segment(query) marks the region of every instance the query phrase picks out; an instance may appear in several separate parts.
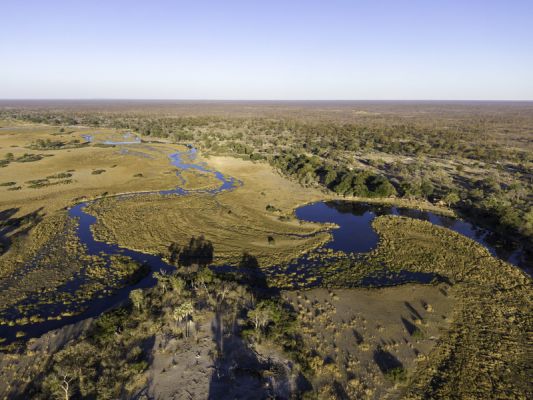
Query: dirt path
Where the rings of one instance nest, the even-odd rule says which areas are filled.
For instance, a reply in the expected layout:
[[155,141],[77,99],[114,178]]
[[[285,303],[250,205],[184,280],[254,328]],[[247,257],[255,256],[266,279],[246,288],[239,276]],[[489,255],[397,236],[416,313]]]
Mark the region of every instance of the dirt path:
[[149,373],[150,382],[148,392],[149,397],[155,399],[208,399],[211,377],[214,371],[214,362],[212,358],[215,353],[216,345],[212,335],[212,319],[208,319],[198,327],[195,339],[194,335],[185,340],[172,339],[168,341],[161,335],[157,335],[152,354],[153,358]]

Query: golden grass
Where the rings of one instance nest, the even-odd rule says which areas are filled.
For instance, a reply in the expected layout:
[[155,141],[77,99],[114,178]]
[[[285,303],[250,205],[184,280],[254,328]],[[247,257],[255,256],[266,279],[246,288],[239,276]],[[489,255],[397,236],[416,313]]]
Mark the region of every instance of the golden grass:
[[[67,141],[78,139],[83,142],[82,134],[94,134],[98,137],[106,138],[117,132],[110,130],[83,128],[64,129],[69,133],[59,134],[59,128],[47,126],[31,125],[18,125],[8,129],[0,129],[0,159],[10,152],[16,157],[26,153],[47,155],[43,159],[33,162],[22,163],[14,162],[0,169],[0,182],[16,182],[16,186],[22,186],[22,190],[10,191],[8,187],[0,186],[0,209],[16,205],[20,210],[20,214],[30,212],[39,207],[43,207],[45,212],[52,212],[70,205],[80,198],[92,198],[106,193],[111,194],[126,192],[144,191],[175,188],[180,182],[175,175],[176,169],[170,165],[168,155],[179,150],[184,150],[183,146],[158,143],[152,144],[127,145],[118,147],[101,147],[93,145],[78,148],[54,150],[31,150],[26,147],[38,139],[62,140]],[[72,183],[45,187],[34,189],[28,187],[28,181],[40,179],[68,171],[72,174]],[[93,174],[95,170],[105,170],[105,172]],[[202,181],[201,187],[207,183]]]
[[[244,185],[236,190],[215,195],[197,194],[183,197],[171,196],[144,196],[129,200],[106,199],[91,207],[90,211],[99,217],[95,230],[97,239],[118,243],[122,246],[148,252],[165,254],[170,243],[176,242],[184,246],[192,236],[203,235],[214,244],[215,263],[238,263],[245,251],[257,258],[261,266],[269,266],[288,261],[324,242],[328,237],[327,233],[304,238],[292,235],[309,235],[323,228],[319,225],[301,222],[293,218],[281,220],[280,215],[291,215],[294,206],[322,197],[320,192],[302,188],[277,175],[265,164],[222,157],[208,158],[209,166],[242,181]],[[273,205],[282,212],[270,212],[266,210],[268,204]],[[276,244],[269,244],[268,236],[273,236]]]
[[531,342],[528,333],[533,329],[533,291],[530,278],[521,270],[491,256],[487,250],[473,241],[445,228],[434,226],[427,222],[398,217],[384,216],[375,219],[373,224],[382,239],[375,255],[392,268],[439,273],[452,281],[457,299],[452,327],[413,375],[407,398],[526,398],[531,389],[530,379],[525,372],[530,361],[527,352]]
[[[388,216],[376,218],[373,224],[381,239],[378,248],[369,256],[374,266],[382,262],[390,268],[437,273],[448,278],[453,284],[454,309],[438,327],[451,323],[450,329],[424,358],[409,372],[410,382],[406,394],[407,398],[524,398],[531,389],[527,351],[530,346],[529,332],[533,331],[531,279],[518,269],[491,256],[486,249],[463,236],[423,221]],[[241,180],[245,184],[236,190],[215,195],[199,194],[184,197],[151,195],[122,200],[107,197],[90,208],[100,221],[95,227],[96,237],[130,248],[164,255],[170,242],[186,244],[191,236],[203,235],[214,244],[216,263],[237,263],[244,251],[256,256],[261,266],[270,266],[289,260],[320,245],[329,237],[325,232],[303,238],[294,235],[310,235],[323,229],[322,225],[301,222],[292,217],[293,209],[302,204],[331,197],[317,190],[304,188],[277,175],[268,165],[226,157],[212,157],[206,160],[210,167]],[[168,154],[177,149],[176,145],[160,144],[125,146],[130,152],[122,155],[119,148],[93,146],[59,150],[30,150],[25,147],[38,138],[70,139],[96,130],[77,126],[72,133],[58,134],[59,128],[16,123],[9,129],[0,129],[0,158],[10,151],[17,157],[25,153],[53,155],[34,162],[12,163],[0,170],[0,182],[14,182],[24,188],[9,192],[9,186],[0,186],[0,210],[17,207],[19,216],[40,209],[46,216],[26,238],[16,240],[7,254],[0,259],[0,273],[4,282],[14,277],[27,260],[45,246],[51,246],[45,261],[2,294],[1,303],[9,304],[38,289],[41,284],[49,290],[79,270],[83,254],[69,226],[62,246],[52,240],[67,224],[64,208],[80,199],[115,193],[169,189],[181,184],[174,168],[169,165]],[[73,183],[32,189],[25,182],[64,172],[72,170]],[[182,174],[188,189],[212,187],[215,183],[210,175],[185,170]],[[381,335],[387,332],[386,320],[373,328],[368,346],[357,351],[370,351]],[[360,378],[347,382],[360,393],[370,397],[378,394]],[[349,304],[359,304],[368,315],[365,320],[382,316],[375,306],[358,298]],[[332,299],[324,310],[331,314],[330,328],[347,323],[336,319]],[[438,294],[431,294],[426,301],[439,313]],[[343,370],[322,364],[334,377],[343,376]],[[409,206],[414,204],[391,199],[378,201]],[[312,324],[312,311],[306,310],[304,322]],[[331,349],[324,344],[320,351],[330,355]],[[114,130],[101,130],[103,135],[116,135]],[[432,205],[420,204],[421,208],[437,211]],[[270,212],[265,209],[270,204],[281,211]],[[352,358],[351,368],[358,368],[357,360]],[[102,174],[91,174],[96,169],[105,169]],[[275,244],[269,244],[268,236],[274,236]],[[347,281],[340,274],[340,284]],[[407,365],[413,360],[405,358]]]

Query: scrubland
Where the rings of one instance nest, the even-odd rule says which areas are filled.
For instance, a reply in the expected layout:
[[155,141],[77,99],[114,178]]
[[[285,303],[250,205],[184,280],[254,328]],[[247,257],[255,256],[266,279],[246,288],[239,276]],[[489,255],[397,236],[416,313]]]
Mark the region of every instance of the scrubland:
[[[25,105],[0,111],[0,323],[10,327],[79,313],[92,297],[112,295],[114,289],[126,286],[139,267],[120,257],[88,256],[76,235],[77,222],[67,217],[67,208],[82,200],[100,198],[87,211],[98,218],[93,228],[95,239],[158,255],[177,266],[174,274],[158,273],[155,287],[131,291],[129,299],[96,318],[27,341],[21,334],[17,342],[3,347],[0,357],[0,398],[170,398],[185,393],[195,398],[404,398],[408,399],[489,398],[525,399],[532,396],[530,350],[533,327],[531,278],[520,269],[492,256],[484,247],[445,228],[405,217],[381,216],[372,221],[380,243],[368,255],[336,253],[321,248],[334,225],[300,222],[293,214],[297,206],[314,201],[339,198],[399,205],[466,217],[523,246],[527,255],[532,241],[530,104],[504,105],[315,104],[265,105],[179,105],[163,103],[125,106],[91,104],[83,106],[39,107]],[[200,148],[199,161],[243,183],[235,189],[216,194],[205,193],[219,184],[210,173],[172,168],[167,156],[191,143]],[[438,278],[426,285],[409,283],[393,287],[360,287],[363,279],[385,269],[390,274],[400,271],[432,273]],[[209,262],[184,262],[172,252],[184,249],[196,241],[211,250]],[[194,192],[186,196],[147,194],[118,199],[114,194],[172,189],[178,186]],[[89,277],[85,285],[67,295],[58,290],[82,272]],[[128,132],[143,136],[143,144],[112,146],[101,141],[119,140]],[[61,315],[39,313],[39,306],[59,303],[65,307]],[[311,262],[295,268],[290,262],[303,255]],[[234,269],[211,269],[207,266],[228,264]],[[100,138],[89,143],[84,135]]]

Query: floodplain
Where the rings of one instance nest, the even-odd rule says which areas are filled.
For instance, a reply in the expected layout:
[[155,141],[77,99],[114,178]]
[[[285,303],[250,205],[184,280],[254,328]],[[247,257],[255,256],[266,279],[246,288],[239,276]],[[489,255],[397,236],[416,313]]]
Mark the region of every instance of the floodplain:
[[[178,396],[183,386],[200,398],[268,397],[291,398],[524,398],[531,392],[529,356],[533,290],[530,276],[499,253],[451,229],[405,215],[377,214],[365,226],[377,241],[363,252],[348,248],[334,250],[335,230],[342,227],[332,221],[312,222],[297,217],[300,206],[335,200],[348,219],[354,201],[386,209],[395,206],[459,219],[452,196],[440,193],[441,200],[399,193],[407,188],[392,178],[323,168],[312,155],[268,158],[255,152],[228,154],[234,143],[222,148],[188,133],[163,138],[127,128],[37,123],[9,117],[0,121],[0,240],[0,346],[0,397],[48,398],[58,394],[63,373],[76,382],[72,398],[133,398],[144,392],[149,398]],[[398,162],[379,154],[365,159],[374,175],[378,164]],[[226,126],[214,132],[214,137],[224,137]],[[122,360],[116,368],[106,368],[113,359]],[[469,166],[466,172],[474,174],[481,164]],[[520,247],[522,263],[528,248]],[[523,193],[516,201],[527,204]],[[318,175],[311,179],[311,164]],[[334,180],[324,186],[326,176]]]

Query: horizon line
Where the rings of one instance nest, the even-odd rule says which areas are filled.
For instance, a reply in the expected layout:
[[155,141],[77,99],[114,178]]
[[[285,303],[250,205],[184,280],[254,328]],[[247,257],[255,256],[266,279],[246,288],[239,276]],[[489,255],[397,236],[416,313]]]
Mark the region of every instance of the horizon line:
[[30,97],[26,98],[0,98],[0,101],[169,101],[192,102],[533,102],[533,99],[331,99],[296,99],[257,99],[205,98],[148,98],[94,97],[78,97],[52,98],[39,97],[33,98]]

